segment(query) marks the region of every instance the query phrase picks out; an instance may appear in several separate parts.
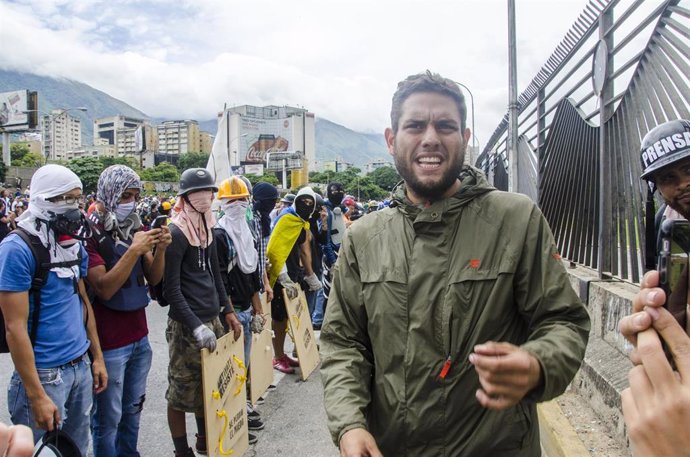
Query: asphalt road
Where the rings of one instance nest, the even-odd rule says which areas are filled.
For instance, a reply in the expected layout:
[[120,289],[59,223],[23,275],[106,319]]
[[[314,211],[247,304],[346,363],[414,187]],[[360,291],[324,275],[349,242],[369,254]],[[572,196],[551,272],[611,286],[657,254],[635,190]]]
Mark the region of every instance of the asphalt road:
[[[326,418],[323,406],[323,394],[319,371],[317,369],[306,382],[302,382],[298,375],[283,375],[274,370],[277,389],[266,394],[266,402],[258,408],[266,425],[264,430],[257,432],[259,441],[246,452],[244,456],[317,457],[335,457],[340,455],[332,442],[326,427]],[[139,440],[139,450],[143,457],[169,457],[173,455],[173,447],[167,423],[165,393],[167,386],[167,372],[168,356],[165,330],[167,319],[167,309],[159,307],[154,301],[147,310],[149,322],[149,337],[153,352],[153,361],[147,384],[147,396],[142,418]],[[4,391],[0,398],[0,421],[9,423],[6,389],[14,366],[8,354],[0,354],[0,385]],[[193,446],[196,427],[192,415],[188,413],[187,426],[189,443]],[[285,348],[292,352],[292,345],[288,338]]]

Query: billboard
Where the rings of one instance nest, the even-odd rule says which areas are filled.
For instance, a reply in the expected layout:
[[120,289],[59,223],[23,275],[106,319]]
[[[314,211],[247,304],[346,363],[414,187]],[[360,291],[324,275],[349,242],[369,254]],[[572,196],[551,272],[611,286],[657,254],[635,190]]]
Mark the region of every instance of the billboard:
[[292,142],[293,130],[293,118],[261,119],[246,117],[240,117],[238,151],[240,155],[242,164],[265,164],[267,152],[272,152],[289,151]]
[[26,111],[36,108],[30,105],[30,97],[28,89],[8,92],[0,93],[0,129],[7,131],[17,131],[30,129],[30,116]]

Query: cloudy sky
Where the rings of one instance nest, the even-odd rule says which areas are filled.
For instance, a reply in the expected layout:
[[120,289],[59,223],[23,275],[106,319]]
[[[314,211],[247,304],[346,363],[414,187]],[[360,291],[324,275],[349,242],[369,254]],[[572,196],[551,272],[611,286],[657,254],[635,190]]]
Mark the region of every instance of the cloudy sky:
[[[128,103],[154,117],[210,119],[226,104],[281,105],[303,106],[317,115],[359,131],[382,132],[389,122],[390,99],[398,81],[408,75],[429,69],[466,84],[474,95],[477,137],[482,145],[504,115],[508,103],[507,28],[507,0],[126,0],[111,1],[81,0],[0,0],[0,68],[74,79],[90,85]],[[519,91],[523,90],[587,4],[587,0],[516,0],[518,43]]]

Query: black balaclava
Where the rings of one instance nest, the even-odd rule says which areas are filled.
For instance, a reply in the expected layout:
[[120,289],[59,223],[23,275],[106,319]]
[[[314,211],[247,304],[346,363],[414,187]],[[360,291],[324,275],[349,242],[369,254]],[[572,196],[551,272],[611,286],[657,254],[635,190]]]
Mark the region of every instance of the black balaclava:
[[331,204],[335,207],[340,206],[344,197],[344,189],[342,184],[335,182],[328,184],[327,193],[327,198]]
[[277,188],[269,183],[260,182],[253,186],[253,198],[254,200],[253,209],[259,212],[261,216],[261,221],[262,235],[265,237],[271,234],[270,226],[271,222],[270,217],[270,212],[274,209],[276,200],[279,195]]
[[[301,196],[295,200],[295,211],[299,217],[305,221],[309,221],[314,211],[315,202],[313,198],[307,195],[303,195],[305,196]],[[312,205],[307,205],[305,202],[307,199],[311,201]]]

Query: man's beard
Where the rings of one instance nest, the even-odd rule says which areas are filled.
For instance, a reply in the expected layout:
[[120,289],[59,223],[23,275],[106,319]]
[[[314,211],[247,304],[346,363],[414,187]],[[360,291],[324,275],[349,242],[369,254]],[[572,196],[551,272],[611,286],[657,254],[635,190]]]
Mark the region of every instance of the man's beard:
[[399,174],[404,181],[407,187],[420,197],[431,200],[436,200],[441,198],[455,182],[458,178],[462,169],[464,156],[463,152],[459,152],[459,157],[457,161],[451,164],[444,174],[442,175],[440,180],[433,182],[423,182],[419,180],[411,169],[412,162],[404,158],[397,154],[394,157],[395,166]]

